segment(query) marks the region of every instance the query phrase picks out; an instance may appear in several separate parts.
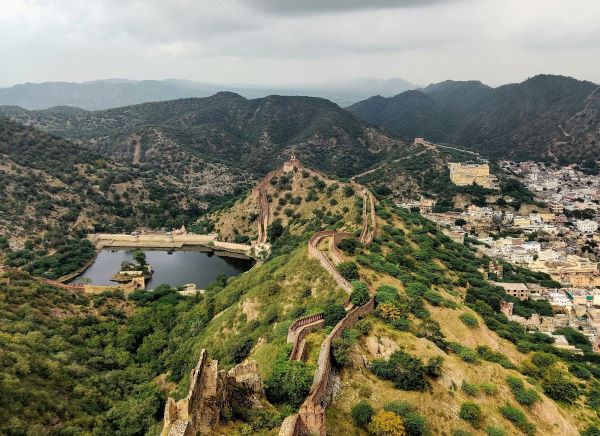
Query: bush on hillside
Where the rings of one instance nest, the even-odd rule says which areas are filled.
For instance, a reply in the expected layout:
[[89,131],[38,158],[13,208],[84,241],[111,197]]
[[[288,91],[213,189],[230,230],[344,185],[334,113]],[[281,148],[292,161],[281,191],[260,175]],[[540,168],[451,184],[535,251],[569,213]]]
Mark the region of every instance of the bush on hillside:
[[270,402],[278,404],[288,404],[294,407],[298,407],[304,400],[308,394],[313,380],[313,368],[302,361],[290,361],[288,358],[288,351],[287,349],[279,355],[270,374],[265,381],[265,393]]
[[531,407],[535,402],[539,400],[539,396],[534,389],[526,389],[522,380],[516,377],[508,376],[506,380],[513,394],[516,401],[521,404],[527,407]]
[[370,404],[367,401],[363,400],[354,405],[351,410],[351,415],[356,425],[362,427],[366,427],[370,423],[372,419],[374,414],[374,410]]
[[544,393],[554,400],[569,403],[575,402],[579,396],[579,390],[576,384],[569,379],[564,373],[558,370],[549,370],[542,381],[542,386]]
[[362,306],[368,302],[370,298],[368,286],[363,283],[356,280],[352,282],[353,291],[350,296],[351,302],[356,306]]
[[461,404],[459,414],[460,418],[466,421],[470,424],[475,428],[479,428],[481,423],[482,416],[481,415],[481,408],[475,403],[468,401]]
[[323,311],[324,315],[325,325],[330,326],[334,326],[346,316],[346,313],[344,307],[338,304],[332,303],[328,303]]
[[348,280],[354,280],[358,279],[358,268],[355,262],[344,262],[337,265],[337,269],[341,276]]
[[401,350],[395,350],[387,360],[381,359],[376,359],[372,362],[371,369],[373,373],[382,379],[392,381],[397,389],[408,390],[424,390],[426,386],[425,378],[426,372],[426,368],[421,359],[413,356]]
[[462,314],[461,314],[459,318],[467,327],[472,328],[476,328],[480,325],[476,317],[470,313],[466,312]]
[[385,411],[379,411],[372,419],[368,427],[369,431],[377,436],[405,435],[403,422],[401,418],[393,412]]
[[341,241],[338,245],[339,248],[346,253],[353,255],[355,253],[359,243],[357,242],[359,241],[354,238],[346,238]]
[[529,436],[533,436],[535,433],[535,426],[533,423],[529,422],[525,414],[520,410],[508,404],[499,409],[501,414],[514,425],[520,430],[524,433]]

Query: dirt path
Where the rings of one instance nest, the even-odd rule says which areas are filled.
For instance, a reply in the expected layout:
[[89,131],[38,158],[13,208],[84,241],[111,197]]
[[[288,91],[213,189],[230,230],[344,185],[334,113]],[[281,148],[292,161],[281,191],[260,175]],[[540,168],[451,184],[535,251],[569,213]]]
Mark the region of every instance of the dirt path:
[[135,141],[135,146],[132,164],[138,164],[140,163],[141,155],[141,139],[139,135],[135,135],[132,140]]

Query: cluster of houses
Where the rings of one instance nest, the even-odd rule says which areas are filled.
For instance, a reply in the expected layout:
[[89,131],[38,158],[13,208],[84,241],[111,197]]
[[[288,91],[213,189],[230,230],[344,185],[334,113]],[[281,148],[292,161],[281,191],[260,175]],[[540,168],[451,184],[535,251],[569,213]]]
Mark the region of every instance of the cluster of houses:
[[568,343],[564,335],[557,334],[557,329],[569,327],[578,331],[586,337],[592,345],[595,352],[600,351],[600,290],[589,288],[543,288],[536,284],[514,283],[506,283],[491,281],[491,283],[504,289],[507,295],[523,300],[548,300],[554,312],[554,316],[544,316],[534,313],[529,319],[513,313],[514,303],[507,301],[502,301],[501,310],[510,320],[518,323],[530,330],[546,334],[554,338],[554,345],[558,348],[570,351],[577,354],[583,354],[582,350]]
[[[469,203],[460,210],[435,213],[435,199],[426,198],[403,203],[398,206],[415,210],[435,222],[444,233],[455,241],[461,243],[469,236],[479,251],[491,258],[548,274],[562,286],[558,289],[543,288],[536,284],[502,282],[502,268],[499,262],[491,261],[487,273],[492,284],[503,288],[507,294],[521,300],[546,299],[553,308],[554,316],[542,316],[538,314],[526,318],[513,314],[513,304],[507,301],[502,303],[502,311],[512,320],[528,328],[553,336],[557,347],[577,353],[583,352],[569,344],[564,336],[554,334],[559,327],[571,327],[583,333],[593,345],[596,352],[600,349],[600,273],[597,266],[600,256],[600,176],[583,174],[575,165],[563,167],[541,163],[503,161],[500,165],[506,172],[521,179],[530,191],[534,193],[539,206],[521,207],[518,211],[509,206],[512,198],[504,198],[505,202],[498,201],[499,196],[489,196],[484,207]],[[495,187],[495,179],[488,179],[489,169],[486,164],[450,164],[452,183],[462,185],[475,183],[487,187]]]

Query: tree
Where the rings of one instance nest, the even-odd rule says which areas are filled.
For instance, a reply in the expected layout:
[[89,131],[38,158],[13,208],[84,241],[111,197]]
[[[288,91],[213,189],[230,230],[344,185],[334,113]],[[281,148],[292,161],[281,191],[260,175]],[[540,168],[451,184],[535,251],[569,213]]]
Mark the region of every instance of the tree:
[[146,256],[144,252],[140,250],[137,250],[133,252],[133,258],[137,265],[142,266],[146,266],[147,262]]
[[282,236],[284,229],[282,222],[280,218],[277,218],[268,226],[267,231],[267,237],[270,243],[272,243]]
[[351,302],[356,306],[362,306],[368,302],[370,298],[368,287],[364,283],[355,280],[352,283],[353,290],[350,296]]
[[330,303],[325,307],[324,314],[325,324],[328,326],[334,326],[345,317],[346,313],[344,307],[338,304]]
[[313,368],[301,361],[289,361],[287,353],[281,353],[276,362],[271,373],[265,381],[265,392],[270,402],[281,404],[289,404],[294,407],[298,407],[304,400],[310,389],[313,378]]
[[354,421],[357,426],[364,427],[368,425],[371,421],[374,414],[374,411],[371,405],[367,401],[363,400],[354,405],[351,410],[351,415]]
[[338,245],[338,247],[345,252],[349,254],[354,254],[358,245],[358,241],[354,238],[344,238]]
[[389,411],[379,411],[372,419],[368,427],[370,432],[377,436],[403,436],[405,433],[402,419],[394,413]]
[[425,378],[426,372],[426,368],[421,359],[413,356],[401,350],[396,350],[389,356],[388,360],[376,359],[372,362],[371,369],[374,374],[380,378],[392,381],[397,389],[410,390],[424,390],[426,386]]
[[348,261],[350,262],[344,262],[337,265],[337,269],[341,276],[348,280],[354,280],[358,279],[358,268],[355,262]]

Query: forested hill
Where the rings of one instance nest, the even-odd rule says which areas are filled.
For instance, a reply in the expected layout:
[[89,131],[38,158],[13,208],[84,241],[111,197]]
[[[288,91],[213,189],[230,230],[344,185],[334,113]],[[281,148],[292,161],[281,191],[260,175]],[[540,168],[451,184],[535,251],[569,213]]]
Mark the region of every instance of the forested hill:
[[411,137],[421,136],[437,141],[454,143],[474,149],[494,158],[557,160],[561,162],[576,162],[587,159],[597,158],[600,147],[600,92],[597,84],[562,76],[538,75],[520,83],[491,88],[477,81],[459,82],[447,81],[431,85],[419,91],[409,91],[390,98],[374,97],[355,104],[347,109],[361,118],[395,133]]
[[57,108],[41,111],[28,111],[13,107],[1,107],[0,113],[27,124],[31,124],[61,136],[75,140],[105,156],[129,162],[139,162],[157,166],[169,147],[177,149],[185,160],[191,156],[245,169],[257,175],[262,175],[285,160],[293,147],[303,162],[318,169],[342,176],[349,176],[369,167],[390,154],[406,147],[400,137],[387,135],[365,123],[333,103],[322,98],[271,96],[250,101],[234,93],[222,92],[206,98],[193,98],[144,104],[102,111],[90,112]]
[[[218,165],[187,162],[191,172],[197,166],[195,186],[184,185],[184,181],[166,171],[162,172],[138,165],[126,165],[106,158],[75,143],[0,117],[0,236],[7,237],[15,251],[9,254],[13,266],[29,265],[28,270],[41,269],[38,273],[49,272],[50,277],[60,277],[65,262],[57,262],[57,257],[47,265],[29,264],[35,258],[40,259],[55,252],[79,250],[69,239],[89,231],[130,231],[139,226],[160,227],[177,227],[194,221],[213,195],[226,195],[249,184],[241,171],[225,170]],[[222,176],[220,184],[210,182],[210,191],[205,191],[208,178],[207,173],[212,177]],[[83,249],[84,257],[90,253]]]

